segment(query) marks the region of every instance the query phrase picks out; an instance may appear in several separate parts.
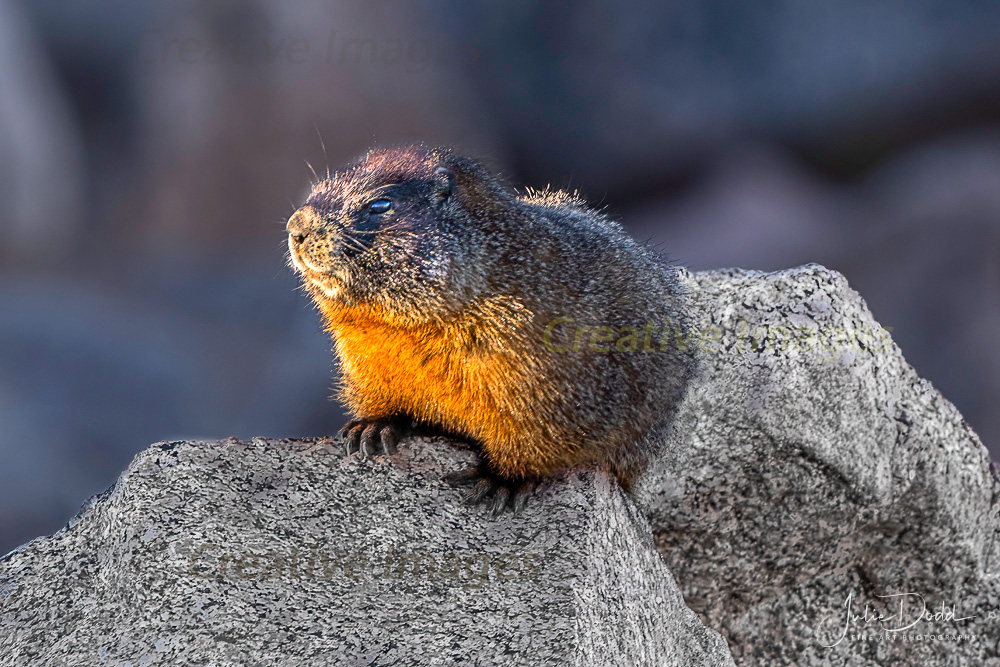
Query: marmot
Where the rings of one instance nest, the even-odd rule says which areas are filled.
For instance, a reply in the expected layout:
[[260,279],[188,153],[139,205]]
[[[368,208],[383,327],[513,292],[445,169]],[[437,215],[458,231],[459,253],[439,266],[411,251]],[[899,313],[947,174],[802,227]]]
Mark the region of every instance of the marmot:
[[487,500],[494,515],[509,506],[518,512],[541,478],[581,464],[603,464],[627,491],[661,444],[693,367],[686,348],[688,316],[675,268],[649,249],[633,241],[618,224],[569,193],[552,191],[516,193],[477,162],[447,149],[410,146],[373,150],[315,186],[306,202],[287,222],[290,261],[317,305],[334,341],[342,375],[341,396],[356,418],[341,430],[349,454],[358,450],[365,458],[381,448],[392,454],[401,428],[424,425],[465,439],[481,448],[482,465],[451,476],[452,481],[475,482],[465,499],[472,504]]

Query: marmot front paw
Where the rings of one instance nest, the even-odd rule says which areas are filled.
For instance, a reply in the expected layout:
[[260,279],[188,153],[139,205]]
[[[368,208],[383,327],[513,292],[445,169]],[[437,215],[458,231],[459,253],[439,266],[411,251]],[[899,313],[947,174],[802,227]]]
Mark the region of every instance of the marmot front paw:
[[400,430],[397,425],[392,422],[379,420],[351,420],[339,431],[339,436],[345,447],[345,454],[348,456],[359,451],[362,459],[368,459],[379,453],[393,455],[397,453],[397,445],[400,435]]
[[481,464],[446,475],[443,479],[454,485],[469,485],[473,487],[463,495],[463,501],[469,505],[486,504],[488,515],[495,518],[509,508],[515,515],[521,511],[541,481],[533,478],[512,480],[498,475],[485,464]]

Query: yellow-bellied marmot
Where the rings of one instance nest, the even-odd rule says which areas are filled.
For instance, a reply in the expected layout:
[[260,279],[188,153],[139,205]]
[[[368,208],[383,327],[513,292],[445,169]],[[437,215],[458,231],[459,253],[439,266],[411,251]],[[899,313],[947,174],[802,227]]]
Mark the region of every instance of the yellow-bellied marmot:
[[374,150],[315,186],[308,200],[287,222],[291,261],[316,303],[335,342],[342,375],[342,397],[357,418],[342,429],[348,452],[375,453],[380,446],[391,454],[402,427],[424,424],[463,437],[481,448],[483,464],[453,478],[474,482],[470,502],[488,500],[494,514],[509,506],[520,509],[538,479],[578,464],[604,464],[627,490],[659,447],[690,374],[691,360],[676,344],[688,327],[684,300],[674,269],[650,250],[632,240],[619,225],[563,191],[515,193],[477,162],[444,149],[414,146]]

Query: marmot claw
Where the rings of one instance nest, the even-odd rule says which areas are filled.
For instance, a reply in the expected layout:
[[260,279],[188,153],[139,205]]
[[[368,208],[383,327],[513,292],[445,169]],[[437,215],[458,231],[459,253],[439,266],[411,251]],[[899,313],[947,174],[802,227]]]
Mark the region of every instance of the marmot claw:
[[366,459],[370,458],[381,452],[391,456],[397,453],[396,445],[399,439],[399,431],[393,423],[385,421],[351,420],[339,431],[339,436],[345,447],[345,454],[349,456],[356,452],[360,452],[361,458]]
[[489,516],[494,519],[508,509],[515,514],[520,513],[539,484],[538,479],[508,479],[498,475],[484,465],[478,465],[446,475],[444,479],[454,485],[473,485],[463,496],[462,501],[468,505],[485,505]]

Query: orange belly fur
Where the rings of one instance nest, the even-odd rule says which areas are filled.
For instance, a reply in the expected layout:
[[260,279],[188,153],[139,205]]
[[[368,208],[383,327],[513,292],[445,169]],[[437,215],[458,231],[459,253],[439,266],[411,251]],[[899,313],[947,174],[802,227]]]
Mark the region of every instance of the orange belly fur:
[[469,437],[481,444],[484,452],[499,472],[509,476],[544,475],[581,462],[573,433],[558,433],[543,417],[545,404],[554,398],[545,382],[546,362],[525,351],[531,347],[516,344],[530,334],[531,313],[515,302],[496,299],[469,310],[462,320],[449,323],[403,324],[370,307],[354,306],[348,307],[326,301],[319,304],[329,331],[334,337],[343,376],[343,399],[360,419],[382,419],[405,415]]

